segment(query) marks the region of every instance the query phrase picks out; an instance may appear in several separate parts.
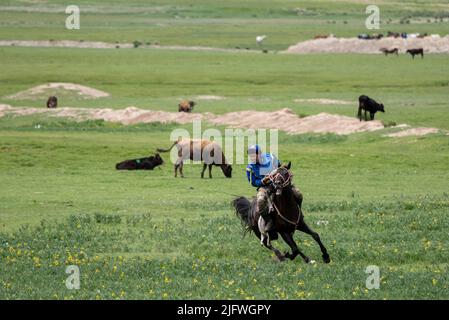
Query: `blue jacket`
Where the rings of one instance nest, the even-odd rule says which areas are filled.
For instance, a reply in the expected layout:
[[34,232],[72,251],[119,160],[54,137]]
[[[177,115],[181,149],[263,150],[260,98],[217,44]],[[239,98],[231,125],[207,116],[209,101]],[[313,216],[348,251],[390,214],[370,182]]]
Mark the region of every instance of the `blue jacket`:
[[272,171],[279,167],[280,163],[278,159],[274,155],[270,153],[266,153],[261,155],[261,159],[260,163],[254,163],[248,164],[247,169],[246,167],[247,178],[251,185],[255,187],[259,187],[263,185],[261,180]]

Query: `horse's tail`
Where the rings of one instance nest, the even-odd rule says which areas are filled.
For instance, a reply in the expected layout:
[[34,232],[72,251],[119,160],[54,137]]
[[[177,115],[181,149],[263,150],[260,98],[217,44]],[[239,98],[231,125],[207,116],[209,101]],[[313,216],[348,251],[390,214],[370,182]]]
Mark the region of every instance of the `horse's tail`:
[[234,207],[236,215],[240,218],[242,224],[245,228],[245,233],[252,230],[251,213],[251,202],[246,198],[242,196],[235,198],[232,202],[232,206]]

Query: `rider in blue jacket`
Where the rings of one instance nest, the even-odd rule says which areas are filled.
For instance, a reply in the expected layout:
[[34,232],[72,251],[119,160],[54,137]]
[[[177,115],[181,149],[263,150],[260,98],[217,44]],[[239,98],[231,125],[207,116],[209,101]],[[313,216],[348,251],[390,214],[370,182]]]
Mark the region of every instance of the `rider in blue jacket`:
[[[270,181],[264,180],[264,178],[274,170],[280,166],[280,162],[272,153],[262,153],[262,151],[258,145],[253,145],[248,148],[248,154],[250,157],[250,162],[246,168],[247,178],[251,185],[257,188],[258,191],[257,196],[257,209],[264,220],[267,226],[273,226],[271,216],[268,207],[268,198],[270,195]],[[302,202],[303,198],[302,195],[298,189],[292,185],[292,191],[296,202],[301,209]]]

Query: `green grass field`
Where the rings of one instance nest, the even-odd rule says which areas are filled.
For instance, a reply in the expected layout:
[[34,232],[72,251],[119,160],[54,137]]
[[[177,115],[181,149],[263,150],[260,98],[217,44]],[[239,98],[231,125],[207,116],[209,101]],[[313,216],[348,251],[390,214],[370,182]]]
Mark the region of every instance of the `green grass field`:
[[[127,126],[101,121],[76,121],[39,115],[16,117],[8,115],[0,118],[0,299],[444,299],[448,299],[449,271],[449,137],[445,131],[421,137],[389,138],[382,135],[397,130],[393,128],[345,136],[308,134],[296,135],[279,134],[279,155],[282,161],[292,161],[294,181],[304,194],[305,219],[320,235],[331,256],[331,264],[322,264],[319,248],[309,236],[297,233],[295,237],[301,249],[318,263],[309,266],[299,259],[279,264],[252,234],[244,237],[242,228],[230,205],[234,194],[252,197],[256,191],[246,182],[245,165],[233,165],[233,179],[226,179],[216,167],[212,179],[200,179],[201,165],[185,165],[185,179],[175,179],[167,153],[162,155],[167,163],[153,171],[119,172],[113,166],[121,160],[149,155],[158,147],[170,146],[169,135],[174,128],[192,129],[190,124],[143,124]],[[200,101],[194,112],[222,113],[238,110],[275,110],[287,107],[304,116],[325,112],[355,116],[357,105],[318,105],[293,102],[298,98],[325,98],[355,101],[361,93],[376,97],[385,104],[386,113],[375,115],[379,120],[449,130],[449,58],[445,55],[427,55],[424,60],[372,55],[294,55],[134,49],[113,50],[0,47],[0,105],[44,107],[44,100],[11,100],[5,96],[48,82],[74,82],[109,92],[112,96],[95,100],[81,100],[69,95],[60,99],[61,106],[123,108],[131,105],[145,109],[176,111],[179,99],[205,95],[225,96],[224,100]],[[25,1],[3,1],[0,8],[0,39],[79,39],[110,41],[157,40],[163,44],[200,45],[230,48],[252,40],[258,33],[280,34],[267,46],[275,51],[318,33],[351,34],[365,32],[356,22],[365,5],[356,2],[310,2],[280,1],[274,10],[269,2],[208,2],[165,2],[144,8],[144,1],[128,1],[126,5],[98,3],[88,6],[89,1],[78,1],[89,9],[80,34],[71,33],[59,26],[58,0],[34,5]],[[395,20],[408,16],[423,17],[449,12],[447,1],[384,4],[387,16]],[[397,24],[393,29],[444,32],[448,23],[416,24]],[[80,290],[69,290],[65,286],[67,265],[78,265],[81,273]],[[379,289],[366,289],[367,266],[379,265],[381,280]],[[302,20],[292,10],[299,7],[308,9]],[[147,35],[147,29],[158,24],[168,24]],[[285,251],[288,247],[279,241],[275,244]],[[336,20],[336,25],[321,22]]]

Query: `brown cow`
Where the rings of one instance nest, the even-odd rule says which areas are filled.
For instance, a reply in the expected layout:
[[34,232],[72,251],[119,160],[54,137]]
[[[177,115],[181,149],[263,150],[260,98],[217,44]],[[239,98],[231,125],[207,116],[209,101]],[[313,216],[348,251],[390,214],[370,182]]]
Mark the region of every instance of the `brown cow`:
[[178,106],[178,111],[181,112],[188,112],[188,113],[192,111],[196,103],[193,101],[183,100]]
[[225,157],[219,144],[213,141],[207,140],[180,139],[174,143],[169,149],[157,149],[158,152],[169,152],[175,145],[178,150],[178,157],[174,165],[174,176],[177,177],[178,167],[182,178],[184,177],[183,172],[183,160],[188,159],[195,161],[203,161],[203,169],[201,173],[201,178],[204,178],[204,173],[207,167],[209,167],[209,178],[212,178],[211,169],[212,171],[212,165],[220,166],[224,174],[227,178],[231,178],[232,174],[232,167],[226,161]]
[[54,96],[50,96],[47,101],[47,108],[56,108],[57,106],[57,98]]

